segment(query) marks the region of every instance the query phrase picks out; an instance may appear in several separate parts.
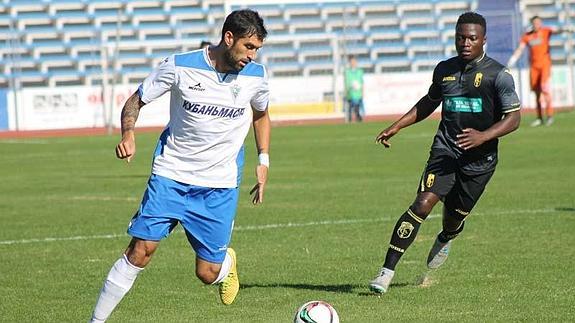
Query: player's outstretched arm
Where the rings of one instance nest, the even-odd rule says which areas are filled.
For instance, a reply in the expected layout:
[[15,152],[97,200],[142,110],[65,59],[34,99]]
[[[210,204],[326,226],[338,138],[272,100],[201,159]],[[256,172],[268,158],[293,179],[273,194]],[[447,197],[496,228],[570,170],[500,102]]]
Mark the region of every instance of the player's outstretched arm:
[[135,136],[134,130],[136,121],[139,115],[139,111],[144,104],[140,99],[138,92],[135,92],[126,102],[122,110],[121,117],[121,125],[122,137],[120,142],[116,147],[116,156],[121,159],[126,159],[129,163],[136,153]]
[[525,43],[521,42],[517,48],[515,50],[512,55],[509,59],[507,63],[508,68],[509,67],[513,67],[517,62],[524,50],[526,46]]
[[420,121],[426,118],[438,107],[441,100],[433,100],[427,95],[420,99],[416,105],[412,108],[398,120],[378,134],[376,138],[376,143],[382,144],[387,148],[391,147],[389,139],[399,132],[402,129]]
[[259,162],[256,168],[256,174],[257,182],[250,192],[253,204],[259,204],[263,202],[265,186],[267,181],[269,165],[269,153],[271,130],[271,122],[269,117],[268,108],[264,111],[259,111],[254,109],[253,124],[257,150],[259,155]]

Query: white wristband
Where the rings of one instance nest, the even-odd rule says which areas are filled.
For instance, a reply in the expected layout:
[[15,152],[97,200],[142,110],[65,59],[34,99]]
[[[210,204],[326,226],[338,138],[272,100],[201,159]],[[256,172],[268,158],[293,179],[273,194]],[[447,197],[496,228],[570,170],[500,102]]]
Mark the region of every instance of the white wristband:
[[260,153],[258,157],[259,159],[259,164],[262,165],[263,165],[269,168],[270,164],[269,154],[267,153]]

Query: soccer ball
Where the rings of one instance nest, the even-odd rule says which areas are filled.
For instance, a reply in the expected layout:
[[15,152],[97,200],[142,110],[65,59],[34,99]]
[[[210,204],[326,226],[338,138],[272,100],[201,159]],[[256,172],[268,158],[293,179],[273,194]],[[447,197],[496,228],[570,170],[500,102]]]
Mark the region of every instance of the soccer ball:
[[335,309],[331,305],[326,302],[322,301],[311,301],[306,303],[299,307],[295,315],[294,319],[294,323],[339,323],[339,317]]

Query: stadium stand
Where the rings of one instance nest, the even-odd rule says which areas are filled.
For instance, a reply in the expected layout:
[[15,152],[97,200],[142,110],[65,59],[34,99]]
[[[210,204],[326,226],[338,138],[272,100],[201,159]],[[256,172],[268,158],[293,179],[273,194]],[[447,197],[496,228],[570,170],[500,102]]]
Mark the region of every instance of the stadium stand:
[[[181,0],[166,1],[144,0],[47,0],[39,1],[17,0],[2,0],[0,6],[0,87],[8,87],[13,80],[21,86],[93,85],[102,83],[105,76],[114,77],[120,82],[138,82],[163,58],[172,52],[195,49],[203,38],[218,42],[219,29],[227,10],[247,7],[247,5],[227,5],[225,0]],[[270,35],[258,60],[268,65],[270,73],[275,76],[301,76],[331,74],[338,71],[337,63],[347,54],[357,55],[360,64],[367,72],[412,71],[428,71],[441,59],[454,54],[453,28],[460,13],[477,8],[477,0],[368,0],[295,3],[269,0],[269,4],[250,5],[264,16]],[[522,24],[527,25],[530,15],[539,14],[547,25],[563,24],[567,17],[560,2],[551,0],[521,0]],[[564,36],[558,35],[552,39],[552,57],[555,63],[566,62],[568,50]],[[575,0],[570,1],[575,10]]]

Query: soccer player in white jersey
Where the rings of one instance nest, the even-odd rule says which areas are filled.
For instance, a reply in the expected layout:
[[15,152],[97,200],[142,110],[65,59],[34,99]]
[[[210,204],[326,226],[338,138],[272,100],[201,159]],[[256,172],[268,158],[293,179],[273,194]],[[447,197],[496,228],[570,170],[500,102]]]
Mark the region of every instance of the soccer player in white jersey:
[[238,199],[243,161],[243,144],[252,123],[260,160],[256,169],[257,183],[252,190],[254,204],[262,203],[269,164],[270,121],[267,109],[269,96],[267,76],[264,66],[253,62],[267,35],[262,19],[257,12],[250,10],[237,10],[226,16],[219,45],[167,57],[143,82],[138,89],[127,101],[121,114],[122,138],[116,149],[117,157],[130,162],[136,151],[134,128],[140,109],[166,92],[170,92],[170,120],[160,137],[155,151],[152,170],[140,207],[129,224],[128,233],[133,237],[124,253],[113,265],[104,283],[90,322],[104,322],[132,286],[137,276],[149,262],[160,241],[169,235],[178,223],[182,225],[188,239],[196,254],[196,275],[204,284],[218,284],[221,301],[228,306],[234,301],[239,290],[235,252],[229,246]]

